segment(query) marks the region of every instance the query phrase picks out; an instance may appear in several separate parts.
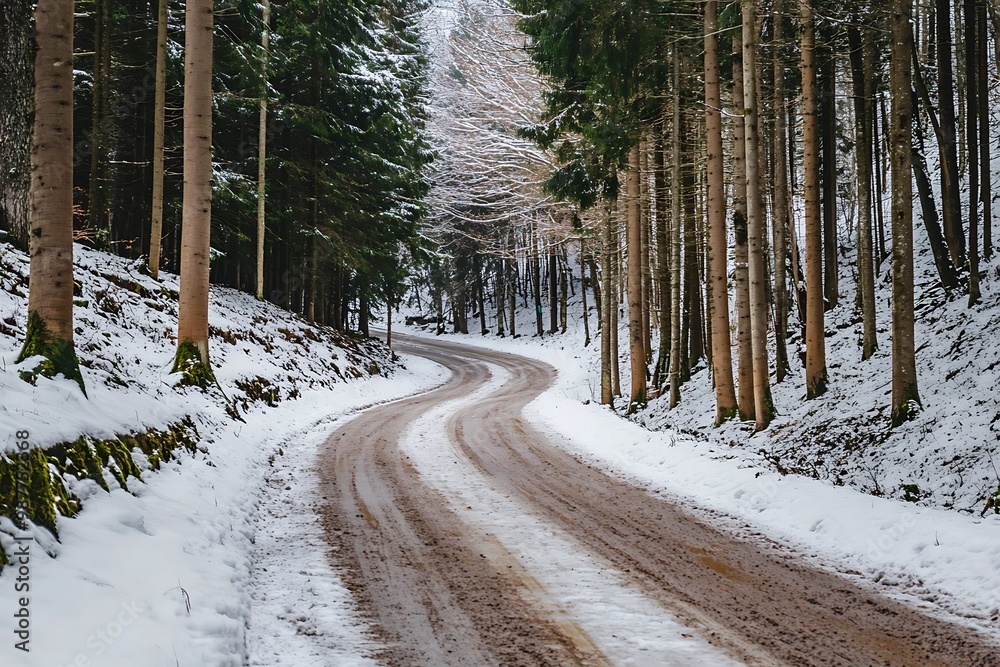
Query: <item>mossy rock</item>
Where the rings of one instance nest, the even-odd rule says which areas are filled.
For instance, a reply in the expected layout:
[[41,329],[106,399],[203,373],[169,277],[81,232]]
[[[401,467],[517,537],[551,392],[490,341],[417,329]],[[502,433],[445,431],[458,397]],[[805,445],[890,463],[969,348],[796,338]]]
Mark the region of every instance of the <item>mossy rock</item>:
[[68,443],[61,443],[49,449],[48,453],[55,461],[57,466],[61,466],[63,471],[74,475],[79,479],[91,479],[100,485],[105,491],[109,490],[102,471],[101,461],[89,439],[85,437],[81,437],[76,440]]

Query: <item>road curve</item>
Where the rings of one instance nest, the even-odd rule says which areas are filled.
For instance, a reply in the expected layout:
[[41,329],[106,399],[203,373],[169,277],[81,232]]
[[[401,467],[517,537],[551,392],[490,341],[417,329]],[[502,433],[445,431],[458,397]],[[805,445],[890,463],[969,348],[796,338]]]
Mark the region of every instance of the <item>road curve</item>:
[[325,518],[335,560],[347,570],[351,588],[390,648],[382,658],[390,665],[602,665],[606,659],[573,628],[545,617],[523,592],[523,581],[503,572],[475,551],[467,529],[438,491],[427,487],[396,446],[405,427],[433,406],[470,394],[489,379],[488,363],[503,367],[511,377],[500,390],[457,411],[446,425],[450,437],[494,485],[520,497],[541,517],[574,536],[590,552],[606,559],[635,580],[645,594],[700,631],[707,640],[748,664],[931,667],[1000,667],[1000,648],[973,630],[927,616],[910,607],[882,597],[832,573],[811,568],[770,547],[731,536],[669,502],[577,460],[521,419],[521,409],[552,384],[556,373],[550,366],[530,359],[438,341],[397,337],[404,351],[444,364],[454,375],[438,390],[365,412],[329,437],[319,463],[326,499]]

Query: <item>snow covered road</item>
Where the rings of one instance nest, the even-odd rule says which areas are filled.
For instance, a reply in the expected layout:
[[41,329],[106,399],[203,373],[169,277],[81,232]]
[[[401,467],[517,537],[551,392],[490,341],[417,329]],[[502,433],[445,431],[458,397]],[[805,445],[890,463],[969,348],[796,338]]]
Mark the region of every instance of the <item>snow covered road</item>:
[[837,576],[802,565],[794,555],[771,544],[733,537],[673,503],[580,462],[520,418],[522,408],[553,383],[555,369],[527,358],[424,339],[405,339],[405,351],[438,362],[453,371],[451,379],[438,390],[367,411],[330,436],[321,459],[326,524],[335,559],[348,573],[348,585],[373,620],[387,648],[381,658],[390,665],[674,665],[754,664],[759,665],[993,665],[997,648],[970,629],[934,619]]

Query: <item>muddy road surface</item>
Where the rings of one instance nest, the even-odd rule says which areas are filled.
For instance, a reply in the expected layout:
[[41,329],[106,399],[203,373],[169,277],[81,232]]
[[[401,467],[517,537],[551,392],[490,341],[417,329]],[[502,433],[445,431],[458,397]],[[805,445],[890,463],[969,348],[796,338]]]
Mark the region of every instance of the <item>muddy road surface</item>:
[[[1000,667],[1000,646],[972,629],[928,615],[838,575],[811,567],[786,549],[731,534],[671,499],[654,495],[582,462],[522,419],[521,409],[551,385],[556,373],[550,366],[527,358],[432,340],[396,337],[398,349],[442,364],[453,373],[444,385],[428,393],[370,409],[331,434],[320,458],[325,521],[333,559],[347,574],[348,584],[386,649],[377,657],[391,667],[616,665],[571,616],[552,613],[539,584],[499,542],[484,550],[484,540],[439,489],[426,480],[399,445],[409,426],[433,408],[455,404],[440,425],[440,444],[461,453],[494,488],[519,500],[533,516],[572,536],[581,549],[622,574],[630,585],[685,624],[695,637],[730,656],[736,664],[758,665],[938,667]],[[501,368],[508,381],[483,397],[468,398],[491,380],[491,368]]]

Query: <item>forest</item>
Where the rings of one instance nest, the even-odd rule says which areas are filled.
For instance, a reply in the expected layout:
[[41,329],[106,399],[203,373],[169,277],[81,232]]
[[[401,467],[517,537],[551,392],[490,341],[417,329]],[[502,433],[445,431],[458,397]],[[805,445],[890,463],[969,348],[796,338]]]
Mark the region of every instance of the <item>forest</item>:
[[0,434],[0,628],[18,665],[402,666],[809,665],[995,666],[1000,652],[1000,345],[1000,266],[992,231],[1000,206],[1000,0],[189,0],[0,0]]
[[[716,396],[716,424],[736,417],[766,430],[775,413],[770,384],[803,371],[809,401],[827,388],[826,320],[834,309],[852,309],[862,328],[859,352],[864,360],[884,345],[892,348],[892,425],[898,425],[921,410],[914,337],[914,219],[933,253],[938,282],[950,299],[982,302],[983,262],[992,258],[993,165],[1000,43],[997,6],[991,0],[873,3],[790,2],[698,3],[461,0],[450,7],[456,26],[436,32],[423,1],[327,3],[86,2],[7,0],[0,8],[4,39],[0,56],[3,229],[9,242],[32,254],[31,320],[22,358],[41,352],[54,371],[77,377],[72,341],[72,242],[143,260],[152,277],[164,270],[181,274],[177,368],[208,367],[208,284],[244,289],[317,323],[368,333],[372,315],[422,293],[438,326],[468,333],[470,315],[484,334],[515,335],[518,299],[536,310],[535,336],[567,329],[567,292],[582,291],[584,326],[601,344],[601,402],[625,395],[630,413],[663,393],[675,407],[693,370],[710,367]],[[874,310],[879,298],[892,298],[892,331],[879,337]],[[430,49],[446,51],[447,67],[428,67]],[[622,389],[619,349],[627,350],[628,388]],[[845,264],[855,278],[849,292],[838,283]]]

